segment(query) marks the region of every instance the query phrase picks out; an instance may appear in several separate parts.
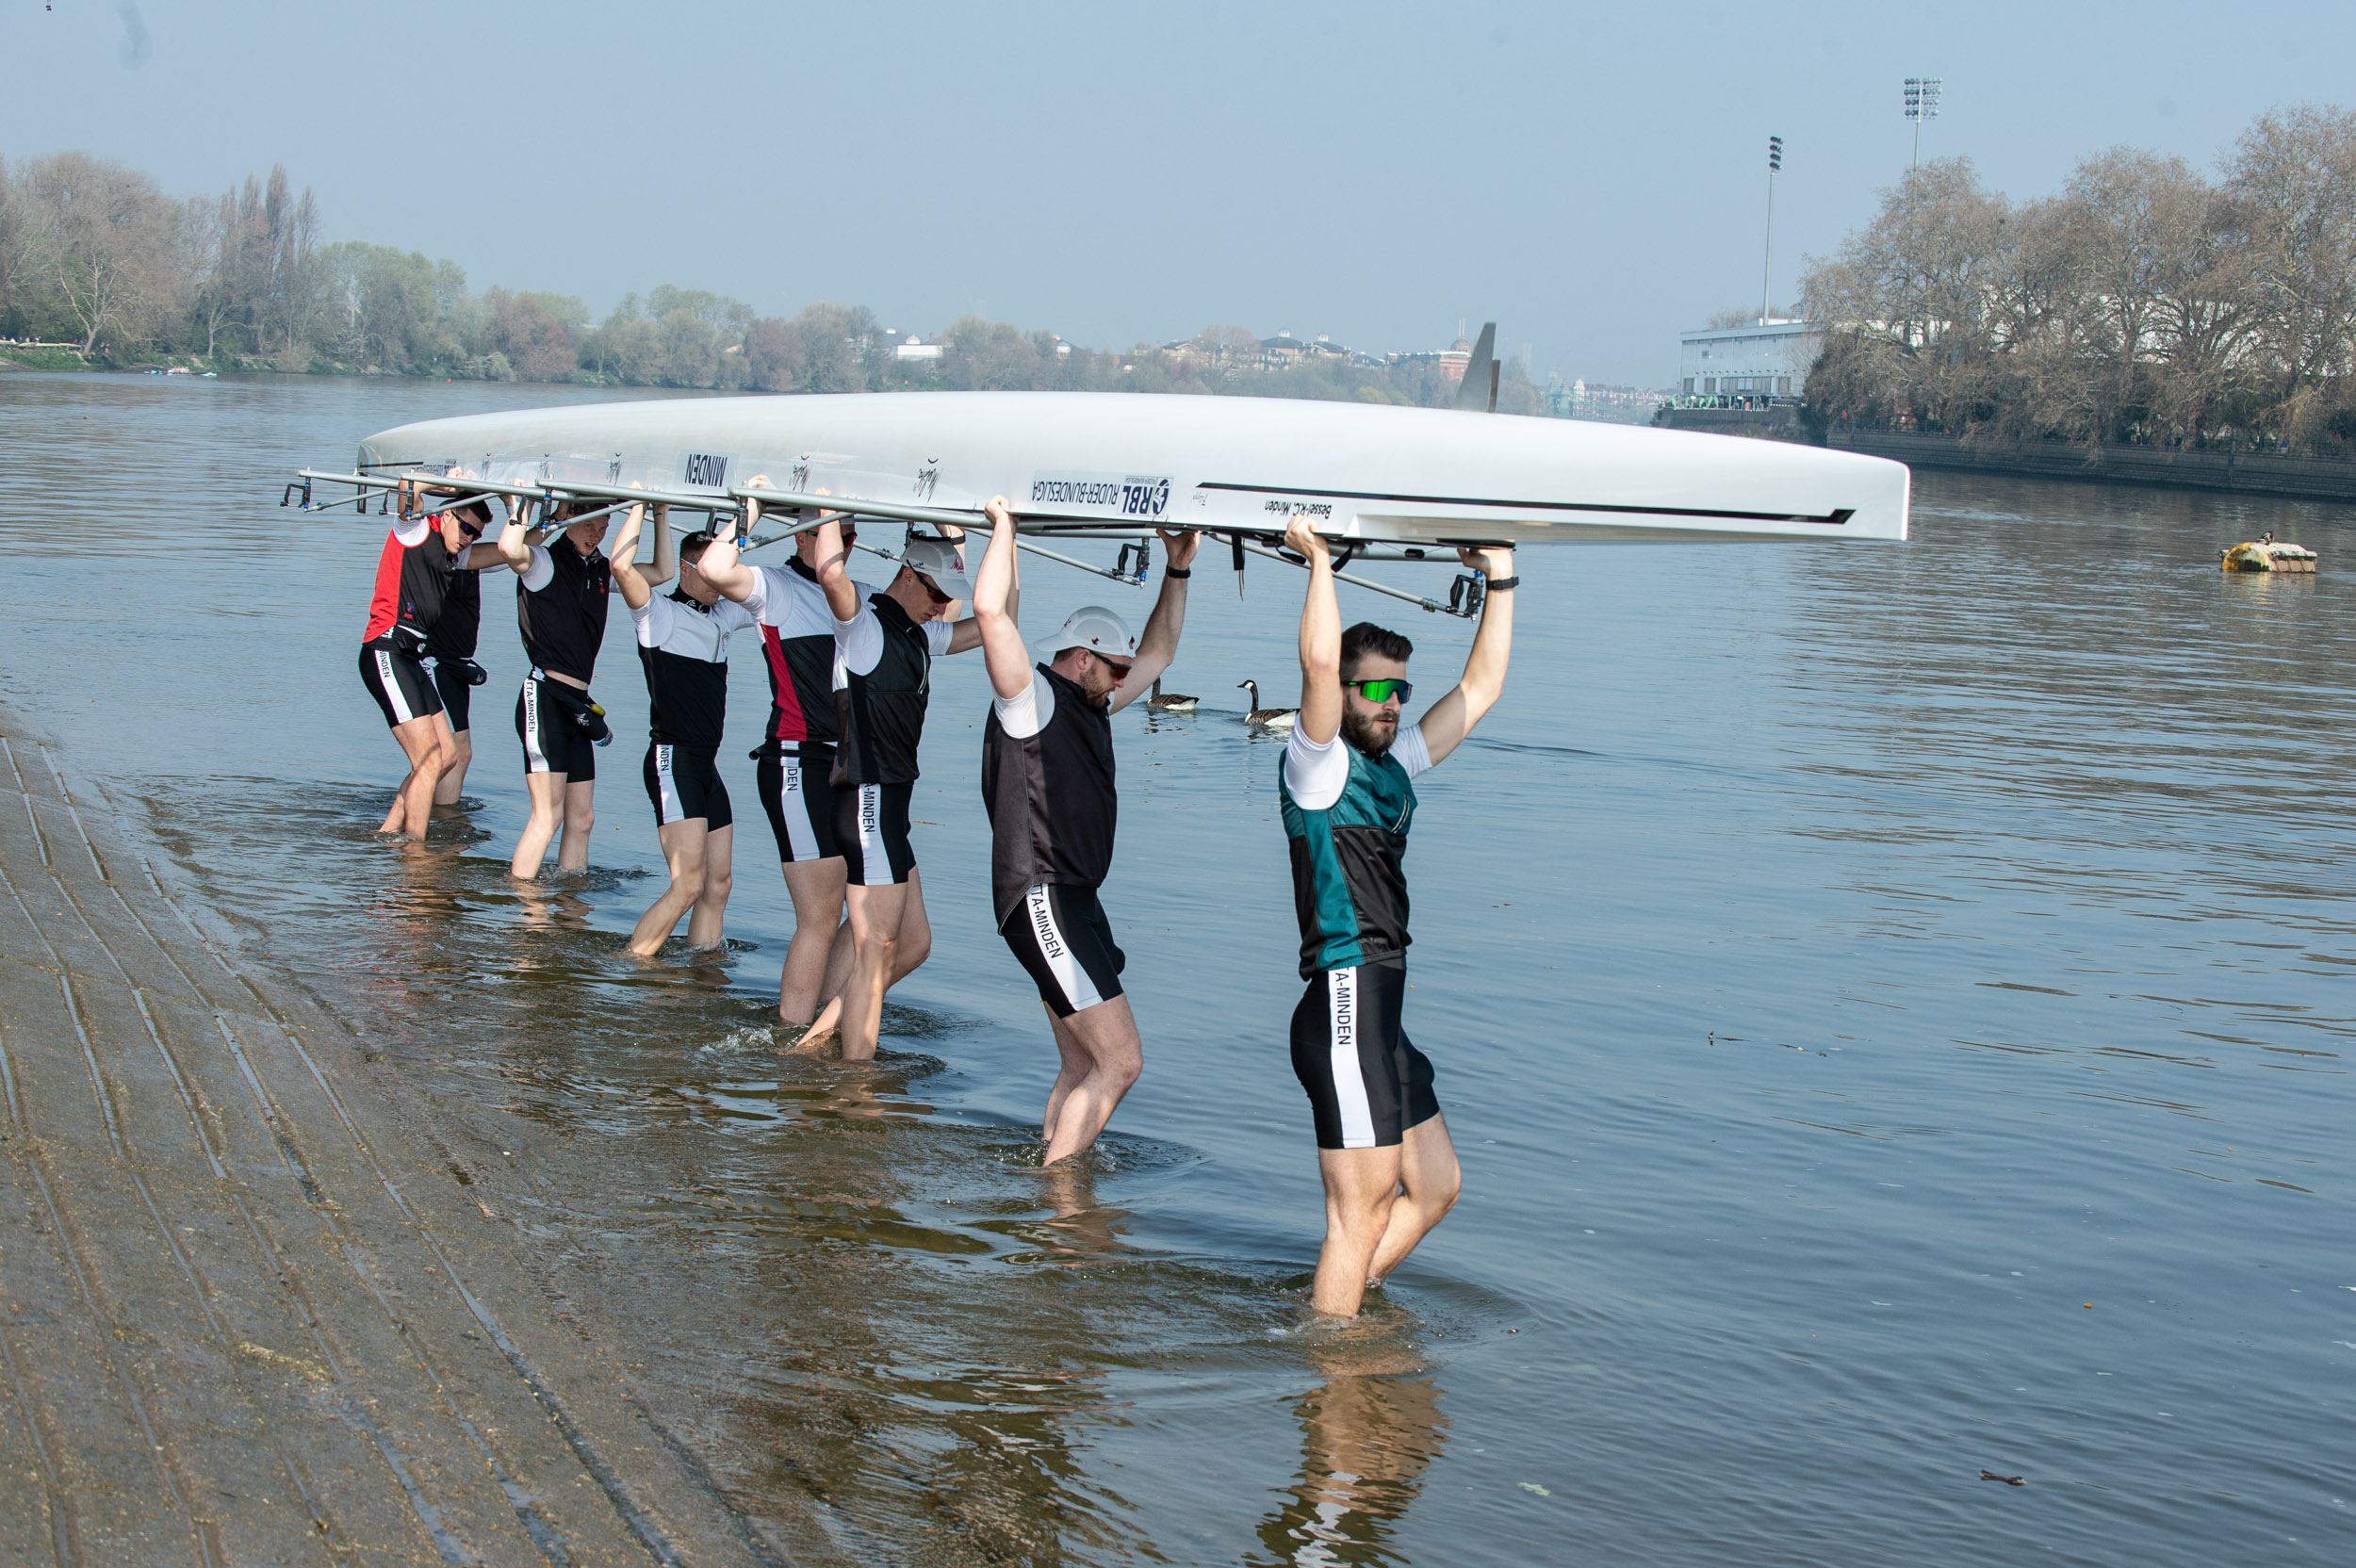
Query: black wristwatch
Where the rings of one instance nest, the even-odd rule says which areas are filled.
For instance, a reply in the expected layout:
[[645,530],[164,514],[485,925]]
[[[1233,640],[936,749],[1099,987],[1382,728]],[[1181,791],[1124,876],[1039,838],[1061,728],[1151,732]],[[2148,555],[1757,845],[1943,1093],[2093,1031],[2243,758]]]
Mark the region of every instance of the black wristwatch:
[[1491,593],[1514,589],[1520,584],[1518,575],[1487,580],[1485,591]]
[[1186,580],[1191,577],[1191,568],[1165,567],[1165,578],[1170,579]]

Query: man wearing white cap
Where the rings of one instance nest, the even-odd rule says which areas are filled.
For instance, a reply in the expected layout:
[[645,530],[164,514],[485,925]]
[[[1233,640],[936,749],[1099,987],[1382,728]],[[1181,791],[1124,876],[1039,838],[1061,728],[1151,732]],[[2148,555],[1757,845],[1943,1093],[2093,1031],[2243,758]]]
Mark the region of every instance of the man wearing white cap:
[[1084,606],[1036,649],[1043,660],[1035,666],[1011,612],[1018,577],[1014,521],[1005,498],[997,498],[986,508],[994,532],[974,581],[973,611],[995,695],[985,731],[982,785],[993,829],[992,895],[1002,935],[1037,985],[1050,1017],[1062,1063],[1043,1116],[1044,1160],[1050,1164],[1088,1149],[1141,1070],[1141,1040],[1118,976],[1124,963],[1096,892],[1110,870],[1118,805],[1110,716],[1148,692],[1172,661],[1180,638],[1198,533],[1162,531],[1167,561],[1162,588],[1140,642],[1109,609]]
[[[955,546],[941,540],[908,540],[900,570],[886,589],[864,597],[847,574],[840,518],[830,515],[818,529],[818,577],[834,620],[838,662],[833,700],[839,739],[830,780],[836,791],[835,836],[846,871],[846,911],[854,952],[836,1022],[844,1060],[867,1060],[875,1053],[883,993],[928,957],[931,937],[909,835],[909,810],[933,658],[980,645],[980,631],[972,618],[952,625],[941,618],[956,601],[973,596]],[[824,1014],[811,1027],[814,1036],[826,1022]]]

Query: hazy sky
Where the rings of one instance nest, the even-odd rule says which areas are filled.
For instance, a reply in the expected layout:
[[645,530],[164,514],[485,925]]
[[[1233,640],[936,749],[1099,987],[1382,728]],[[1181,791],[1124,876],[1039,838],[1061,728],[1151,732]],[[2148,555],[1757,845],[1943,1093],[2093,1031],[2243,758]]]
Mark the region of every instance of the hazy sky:
[[2120,141],[2181,154],[2205,169],[2268,106],[2356,101],[2356,7],[2015,4],[1590,7],[1573,4],[773,5],[602,0],[340,5],[259,0],[0,0],[0,155],[79,148],[145,168],[174,194],[216,189],[278,160],[319,196],[328,233],[453,257],[478,288],[496,283],[581,295],[597,311],[662,281],[718,289],[781,315],[819,298],[864,303],[901,330],[934,331],[969,310],[1115,349],[1229,322],[1387,350],[1444,346],[1461,318],[1498,320],[1501,351],[1532,344],[1537,371],[1664,386],[1676,373],[1677,331],[1759,295],[1766,136],[1785,137],[1788,162],[1776,194],[1775,295],[1785,300],[1804,253],[1828,253],[1909,158],[1901,78],[1942,74],[1946,108],[1924,137],[1925,155],[1970,154],[1991,184],[2020,197],[2053,190],[2081,155]]

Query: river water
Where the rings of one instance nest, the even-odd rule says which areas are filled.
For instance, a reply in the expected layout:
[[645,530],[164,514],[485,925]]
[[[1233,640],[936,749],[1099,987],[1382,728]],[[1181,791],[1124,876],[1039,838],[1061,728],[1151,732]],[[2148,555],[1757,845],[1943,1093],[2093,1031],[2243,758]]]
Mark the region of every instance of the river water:
[[[898,990],[874,1066],[778,1056],[765,1019],[792,919],[740,748],[723,759],[744,822],[726,964],[630,961],[621,941],[661,879],[638,765],[645,696],[616,613],[598,693],[615,715],[590,874],[519,891],[503,864],[526,808],[509,716],[523,661],[489,579],[472,807],[418,854],[373,839],[399,763],[352,666],[383,523],[277,509],[286,470],[345,462],[359,435],[410,419],[595,395],[553,387],[0,376],[0,697],[134,802],[253,945],[361,1016],[461,1130],[531,1163],[522,1229],[627,1331],[637,1376],[683,1411],[722,1484],[813,1557],[908,1563],[2344,1563],[2356,1555],[2355,979],[2347,805],[2356,719],[2356,512],[2300,504],[1922,473],[1912,544],[1529,550],[1510,690],[1479,736],[1420,787],[1409,1030],[1436,1062],[1467,1197],[1357,1327],[1335,1332],[1303,1317],[1320,1217],[1306,1111],[1285,1057],[1296,936],[1273,784],[1280,744],[1246,732],[1240,679],[1289,702],[1299,574],[1254,561],[1245,595],[1207,551],[1172,687],[1203,694],[1196,715],[1118,720],[1124,832],[1105,902],[1125,949],[1149,1065],[1090,1172],[1041,1173],[1031,1140],[1054,1060],[1035,995],[990,928],[977,751],[986,683],[977,659],[940,666],[915,817],[937,938],[932,960]],[[1408,629],[1427,694],[1454,675],[1469,629],[1345,588],[1343,611]],[[2269,530],[2322,551],[2317,579],[2225,579],[2217,547]],[[1032,623],[1098,599],[1141,615],[1143,594],[1026,562]],[[753,644],[739,643],[731,729],[750,746],[766,699]]]

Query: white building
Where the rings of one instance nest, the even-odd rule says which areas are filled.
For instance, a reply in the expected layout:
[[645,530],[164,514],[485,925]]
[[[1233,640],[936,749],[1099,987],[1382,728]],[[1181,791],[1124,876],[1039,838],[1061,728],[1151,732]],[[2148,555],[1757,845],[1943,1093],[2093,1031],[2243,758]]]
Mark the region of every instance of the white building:
[[1766,401],[1796,400],[1803,394],[1807,376],[1824,347],[1824,325],[1796,319],[1772,319],[1727,328],[1686,332],[1681,338],[1679,396],[1687,399]]

